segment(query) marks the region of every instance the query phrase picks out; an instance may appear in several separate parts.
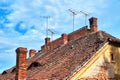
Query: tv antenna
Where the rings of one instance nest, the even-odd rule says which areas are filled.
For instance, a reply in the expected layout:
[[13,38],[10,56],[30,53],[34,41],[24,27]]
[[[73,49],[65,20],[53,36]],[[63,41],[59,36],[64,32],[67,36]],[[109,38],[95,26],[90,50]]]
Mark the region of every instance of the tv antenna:
[[48,26],[49,22],[48,24],[50,16],[39,16],[42,18],[46,19],[46,37],[48,37]]
[[55,32],[51,30],[53,29],[48,29],[48,30],[51,34],[51,42],[53,40],[53,36],[55,33]]
[[77,15],[76,11],[74,11],[70,9],[67,10],[72,13],[73,19],[73,32],[74,30],[74,21],[75,15]]
[[79,12],[82,13],[84,15],[85,19],[85,24],[86,26],[86,22],[88,14],[89,13],[82,11]]
[[[55,33],[52,29],[48,29],[48,30],[51,34],[51,41],[53,41],[53,34],[55,34]],[[53,45],[53,44],[51,42],[50,47],[51,49]]]

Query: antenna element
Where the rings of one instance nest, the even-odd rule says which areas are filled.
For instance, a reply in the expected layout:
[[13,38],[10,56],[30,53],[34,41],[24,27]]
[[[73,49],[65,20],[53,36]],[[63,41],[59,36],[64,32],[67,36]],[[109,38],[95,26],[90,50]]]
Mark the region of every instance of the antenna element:
[[85,24],[86,26],[86,22],[88,14],[88,13],[81,11],[79,12],[82,13],[84,15],[85,19]]
[[72,13],[73,19],[73,32],[74,30],[74,21],[75,15],[76,15],[78,14],[74,11],[70,9],[67,10],[70,11]]

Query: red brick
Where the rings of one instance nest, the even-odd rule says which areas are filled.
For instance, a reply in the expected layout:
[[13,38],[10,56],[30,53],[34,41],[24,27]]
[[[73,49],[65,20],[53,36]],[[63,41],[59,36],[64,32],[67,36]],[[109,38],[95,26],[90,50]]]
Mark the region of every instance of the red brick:
[[15,78],[17,80],[21,80],[25,79],[27,75],[26,72],[26,58],[27,48],[24,48],[20,47],[16,49],[16,57],[17,55],[16,62],[16,72],[17,70]]

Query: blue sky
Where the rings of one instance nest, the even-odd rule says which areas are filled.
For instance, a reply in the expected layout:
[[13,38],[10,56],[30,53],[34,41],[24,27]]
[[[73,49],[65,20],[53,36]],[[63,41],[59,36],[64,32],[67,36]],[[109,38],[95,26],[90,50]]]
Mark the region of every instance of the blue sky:
[[[98,24],[99,30],[101,30],[105,31],[118,38],[120,38],[120,24],[119,26],[120,20],[120,7],[119,9],[120,4],[120,0],[73,0],[0,0],[0,72],[11,67],[15,65],[16,61],[16,56],[15,49],[20,46],[28,48],[28,50],[32,48],[38,50],[40,49],[40,46],[44,44],[44,39],[46,35],[45,29],[46,21],[43,17],[42,19],[41,16],[50,16],[49,23],[49,28],[54,30],[55,32],[56,30],[56,34],[53,35],[54,39],[60,36],[60,34],[65,33],[70,33],[72,30],[72,16],[68,9],[71,9],[75,11],[83,11],[88,13],[90,15],[86,18],[88,19],[93,16],[98,18]],[[84,15],[82,14],[77,14],[75,17],[75,30],[84,26]],[[88,22],[87,20],[87,25],[89,25]]]

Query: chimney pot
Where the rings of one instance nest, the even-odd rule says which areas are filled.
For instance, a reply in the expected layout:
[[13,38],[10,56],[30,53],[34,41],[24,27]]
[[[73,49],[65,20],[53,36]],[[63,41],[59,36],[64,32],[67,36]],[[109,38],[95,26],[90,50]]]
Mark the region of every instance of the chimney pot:
[[25,79],[27,75],[26,72],[26,58],[27,48],[20,47],[16,49],[16,72],[17,70],[15,79],[17,80],[21,80]]

